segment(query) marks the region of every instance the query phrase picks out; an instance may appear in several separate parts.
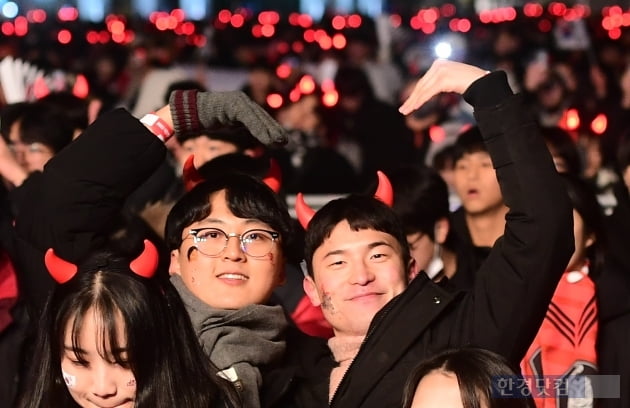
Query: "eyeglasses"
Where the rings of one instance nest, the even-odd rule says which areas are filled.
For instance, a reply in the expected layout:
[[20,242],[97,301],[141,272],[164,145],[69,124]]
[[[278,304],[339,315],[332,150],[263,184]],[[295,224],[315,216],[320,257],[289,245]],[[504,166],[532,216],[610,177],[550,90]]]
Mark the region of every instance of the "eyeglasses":
[[249,230],[241,234],[229,233],[217,228],[199,228],[188,231],[193,238],[194,245],[200,253],[207,256],[214,257],[220,255],[227,246],[230,237],[238,237],[240,242],[240,247],[243,252],[249,256],[254,257],[263,257],[270,253],[280,234],[276,232],[262,229],[255,229]]

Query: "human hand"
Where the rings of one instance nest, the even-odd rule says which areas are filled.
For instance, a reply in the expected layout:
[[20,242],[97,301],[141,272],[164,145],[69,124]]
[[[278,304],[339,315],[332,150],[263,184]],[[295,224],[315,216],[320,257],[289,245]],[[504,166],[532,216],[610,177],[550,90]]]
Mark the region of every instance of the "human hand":
[[261,107],[240,91],[222,92],[199,92],[195,90],[178,90],[171,93],[169,104],[176,135],[190,133],[213,128],[221,125],[228,126],[240,123],[246,126],[253,136],[265,144],[287,144],[288,136],[284,128]]
[[459,94],[463,94],[473,82],[487,74],[487,71],[474,66],[454,61],[438,59],[431,66],[424,76],[419,79],[410,95],[399,108],[399,112],[406,115],[421,107],[426,102],[434,96],[442,92],[454,92]]

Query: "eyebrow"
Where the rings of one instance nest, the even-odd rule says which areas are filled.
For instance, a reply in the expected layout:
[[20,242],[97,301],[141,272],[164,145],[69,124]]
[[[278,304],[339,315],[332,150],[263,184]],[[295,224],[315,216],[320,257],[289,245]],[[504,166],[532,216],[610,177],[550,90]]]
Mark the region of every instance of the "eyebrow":
[[[204,224],[208,223],[226,225],[226,222],[221,219],[215,218],[207,218],[203,220],[199,223]],[[268,225],[268,224],[258,219],[251,218],[249,219],[245,219],[244,222],[246,225],[249,224],[261,224]],[[198,227],[201,228],[205,228],[203,227]]]
[[[374,241],[376,242],[372,242],[367,245],[368,250],[370,250],[380,246],[385,246],[389,247],[393,249],[392,245],[384,241]],[[349,251],[344,249],[340,249],[338,250],[333,250],[328,252],[324,255],[322,259],[326,259],[328,257],[336,255],[342,255],[347,252]]]
[[[88,354],[88,352],[80,348],[76,348],[68,345],[64,345],[64,350],[66,351],[73,352],[77,354]],[[119,354],[128,352],[128,348],[126,347],[118,347],[120,348],[116,348],[109,350],[113,354]]]
[[76,348],[68,345],[64,345],[64,350],[78,354],[87,354],[87,351],[84,350],[80,348]]

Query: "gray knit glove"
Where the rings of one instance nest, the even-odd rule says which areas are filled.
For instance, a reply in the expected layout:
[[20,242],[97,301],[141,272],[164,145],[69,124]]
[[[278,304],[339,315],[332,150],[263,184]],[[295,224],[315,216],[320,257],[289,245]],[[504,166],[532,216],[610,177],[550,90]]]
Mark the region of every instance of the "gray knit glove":
[[286,144],[288,140],[287,134],[280,124],[269,115],[261,106],[257,104],[241,91],[221,92],[200,92],[196,90],[177,90],[170,94],[169,103],[176,136],[199,133],[204,130],[224,126],[236,125],[240,123],[246,126],[253,136],[266,145],[275,144]]

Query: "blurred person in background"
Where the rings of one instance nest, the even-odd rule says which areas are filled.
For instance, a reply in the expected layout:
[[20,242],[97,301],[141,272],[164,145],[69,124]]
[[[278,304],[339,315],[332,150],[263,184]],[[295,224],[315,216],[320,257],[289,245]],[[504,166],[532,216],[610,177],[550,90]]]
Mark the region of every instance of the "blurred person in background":
[[405,120],[394,107],[376,99],[367,76],[362,69],[344,65],[338,69],[335,78],[335,87],[339,96],[338,102],[334,107],[323,110],[323,121],[325,125],[326,137],[331,145],[349,161],[359,176],[359,182],[355,191],[363,191],[368,186],[368,182],[378,170],[387,171],[399,165],[412,163],[416,157],[411,130],[405,124]]
[[443,277],[452,278],[456,271],[456,258],[452,241],[448,239],[450,230],[448,189],[444,181],[435,170],[422,166],[402,166],[388,173],[394,192],[394,203],[392,208],[402,221],[412,257],[415,261],[414,276],[422,271],[435,281],[440,281]]

